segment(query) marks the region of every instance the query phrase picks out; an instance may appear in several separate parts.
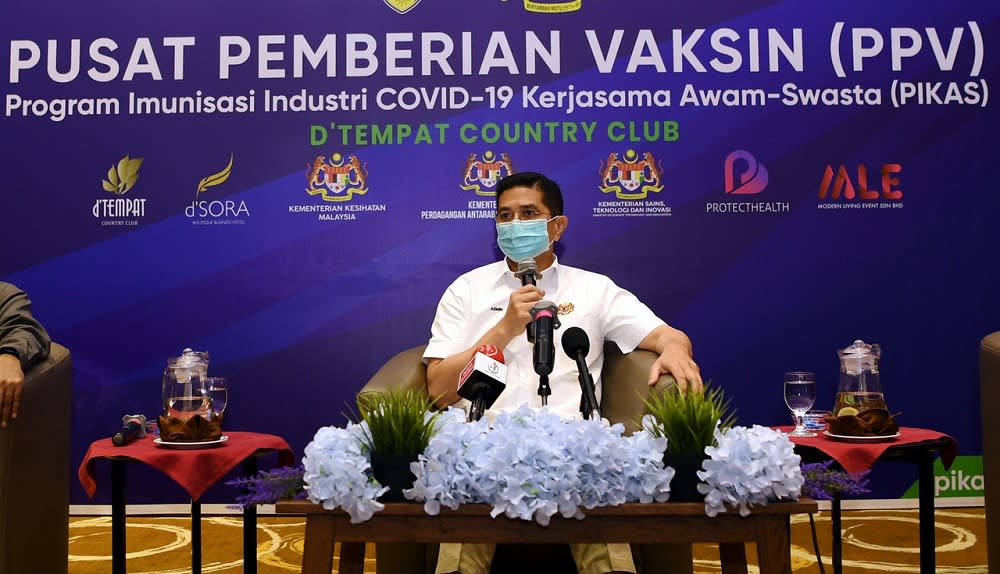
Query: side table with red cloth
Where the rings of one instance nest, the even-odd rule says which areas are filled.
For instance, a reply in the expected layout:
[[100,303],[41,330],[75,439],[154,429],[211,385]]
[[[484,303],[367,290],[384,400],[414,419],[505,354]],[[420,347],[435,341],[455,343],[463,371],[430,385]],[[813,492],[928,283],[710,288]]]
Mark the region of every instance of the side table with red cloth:
[[[933,461],[938,452],[946,469],[951,466],[957,453],[958,443],[949,435],[933,430],[911,427],[900,427],[899,437],[875,441],[834,439],[818,431],[815,437],[788,437],[797,446],[815,450],[832,459],[847,471],[854,473],[868,470],[877,460],[893,460],[918,464],[918,495],[920,546],[920,574],[933,574],[935,570],[935,534]],[[831,504],[831,522],[833,533],[833,564],[835,574],[842,573],[841,553],[840,497],[834,497]],[[791,426],[775,427],[786,432],[793,430]]]
[[[96,460],[105,458],[112,463],[112,574],[125,574],[125,536],[124,467],[127,462],[139,462],[162,471],[190,494],[192,511],[192,571],[199,574],[201,565],[200,538],[200,498],[206,490],[238,465],[244,464],[244,475],[249,476],[256,473],[256,457],[277,451],[279,464],[287,466],[294,463],[293,453],[287,442],[279,436],[258,433],[233,431],[224,433],[229,437],[226,442],[211,447],[194,449],[181,449],[158,446],[150,435],[121,447],[115,447],[109,437],[92,443],[78,469],[78,478],[90,497],[96,493]],[[244,513],[244,572],[256,572],[256,508],[249,508]]]

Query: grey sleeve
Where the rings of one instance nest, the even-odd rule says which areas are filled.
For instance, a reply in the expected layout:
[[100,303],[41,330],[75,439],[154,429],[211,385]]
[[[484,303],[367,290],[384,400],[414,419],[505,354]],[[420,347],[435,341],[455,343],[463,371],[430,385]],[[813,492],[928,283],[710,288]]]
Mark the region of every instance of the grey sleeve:
[[31,314],[31,303],[26,294],[15,286],[4,282],[0,282],[0,347],[9,347],[16,350],[21,360],[22,369],[26,370],[31,365],[47,357],[49,352],[51,340],[46,330]]

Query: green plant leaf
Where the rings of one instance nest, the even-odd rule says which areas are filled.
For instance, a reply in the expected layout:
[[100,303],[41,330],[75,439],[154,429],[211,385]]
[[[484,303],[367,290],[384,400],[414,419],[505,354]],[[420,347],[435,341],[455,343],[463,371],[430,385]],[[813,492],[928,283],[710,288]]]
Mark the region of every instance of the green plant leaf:
[[368,393],[358,396],[356,400],[361,419],[367,423],[367,435],[363,439],[368,450],[391,454],[418,454],[424,451],[435,430],[435,426],[439,413],[432,411],[433,403],[425,393],[412,390],[393,390],[385,393]]
[[652,392],[648,398],[642,398],[647,410],[654,418],[655,423],[652,428],[646,427],[653,435],[666,437],[668,441],[667,452],[671,454],[694,454],[703,453],[705,448],[715,444],[714,433],[717,426],[722,430],[731,428],[737,419],[731,405],[731,400],[726,398],[721,388],[713,387],[708,383],[702,392],[678,392],[674,389],[660,393]]

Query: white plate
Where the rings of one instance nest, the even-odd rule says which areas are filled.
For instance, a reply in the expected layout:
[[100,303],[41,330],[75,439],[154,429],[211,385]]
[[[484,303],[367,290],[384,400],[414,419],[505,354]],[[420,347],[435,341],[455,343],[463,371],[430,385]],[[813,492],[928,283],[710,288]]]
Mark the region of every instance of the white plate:
[[168,448],[179,449],[197,449],[215,446],[223,443],[229,440],[228,435],[222,435],[218,440],[195,442],[174,442],[164,441],[157,437],[152,440],[156,445]]
[[852,442],[877,442],[889,440],[899,437],[900,433],[898,432],[892,435],[876,436],[859,436],[839,435],[831,433],[828,431],[824,431],[823,434],[831,438],[838,440]]

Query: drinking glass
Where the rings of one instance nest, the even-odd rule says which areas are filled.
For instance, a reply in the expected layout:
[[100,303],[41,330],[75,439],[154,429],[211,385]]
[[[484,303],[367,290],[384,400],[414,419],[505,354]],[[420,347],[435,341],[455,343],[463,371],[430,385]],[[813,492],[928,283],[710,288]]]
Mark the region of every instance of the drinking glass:
[[784,379],[784,396],[786,404],[795,416],[795,429],[787,434],[791,436],[806,437],[816,436],[816,434],[805,430],[803,416],[813,406],[816,397],[815,380],[814,373],[801,371],[785,372]]
[[225,411],[227,404],[227,380],[223,377],[207,377],[205,384],[211,403],[211,410],[213,417],[219,417]]

